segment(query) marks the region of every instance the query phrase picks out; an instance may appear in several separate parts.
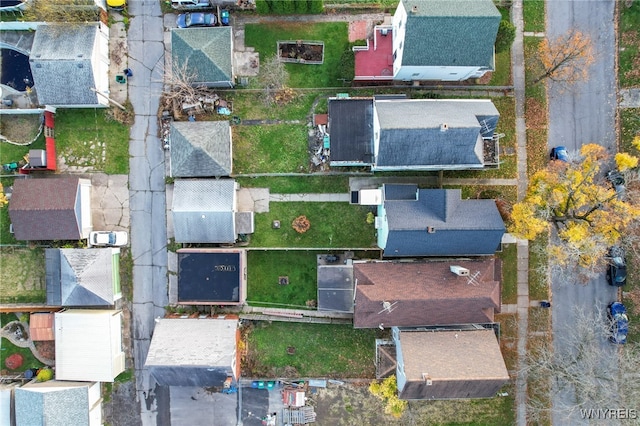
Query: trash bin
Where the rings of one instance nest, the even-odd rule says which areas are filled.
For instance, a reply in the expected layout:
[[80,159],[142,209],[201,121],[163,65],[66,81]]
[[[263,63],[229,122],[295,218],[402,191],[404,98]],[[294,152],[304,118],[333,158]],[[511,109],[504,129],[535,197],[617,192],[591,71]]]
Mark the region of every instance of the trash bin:
[[126,77],[124,75],[118,74],[115,78],[116,82],[122,84],[126,83]]
[[132,70],[128,68],[123,71],[123,72],[126,77],[132,77],[133,75]]

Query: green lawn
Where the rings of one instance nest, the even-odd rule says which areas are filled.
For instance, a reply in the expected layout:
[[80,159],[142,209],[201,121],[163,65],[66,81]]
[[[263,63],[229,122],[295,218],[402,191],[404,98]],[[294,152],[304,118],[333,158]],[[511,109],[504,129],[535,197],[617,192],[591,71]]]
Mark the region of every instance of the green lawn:
[[491,86],[507,86],[511,85],[511,53],[510,49],[508,50],[496,53],[495,58],[495,63],[496,69],[493,73],[492,77],[488,85]]
[[308,146],[307,126],[302,124],[298,125],[283,124],[282,125],[244,126],[233,126],[233,174],[268,173],[304,173],[308,171],[309,156],[307,152]]
[[[247,302],[253,306],[265,306],[269,307],[277,305],[296,309],[305,308],[307,300],[317,300],[317,266],[316,255],[322,253],[314,251],[290,251],[276,250],[272,251],[252,250],[247,252],[247,261],[250,266],[247,271]],[[289,279],[289,285],[279,285],[278,278],[286,275]]]
[[249,119],[268,119],[291,120],[299,120],[304,121],[312,113],[311,107],[315,99],[323,95],[319,92],[313,91],[301,91],[299,90],[295,92],[295,97],[293,101],[285,105],[274,106],[265,104],[261,91],[237,91],[228,98],[233,101],[234,115],[238,115],[242,120]]
[[538,56],[538,46],[542,39],[535,37],[524,37],[525,72],[525,96],[528,98],[534,98],[543,103],[545,99],[545,93],[544,80],[534,85],[532,82],[542,74],[542,70]]
[[[10,221],[9,212],[9,206],[10,205],[6,204],[0,207],[0,244],[17,244],[17,240],[13,237],[15,236],[9,232]],[[0,182],[4,188],[13,185],[14,179],[12,178],[3,178]]]
[[534,240],[529,242],[529,296],[530,300],[547,300],[549,297],[548,285],[546,272],[548,262],[546,253],[546,249],[548,245],[548,237],[546,234],[542,234]]
[[236,180],[242,187],[265,188],[270,188],[271,193],[289,194],[296,193],[347,193],[349,190],[349,180],[347,176],[315,175],[305,175],[307,176],[267,177],[257,177],[253,178],[245,177],[237,177]]
[[[252,376],[269,377],[281,377],[285,372],[285,367],[289,367],[287,376],[300,377],[371,378],[375,376],[374,366],[375,350],[374,340],[376,335],[375,330],[366,330],[354,329],[352,325],[313,324],[286,322],[256,322],[254,327],[248,332],[248,349],[247,366]],[[288,347],[296,349],[294,354],[287,354]]]
[[[374,225],[366,223],[367,212],[372,210],[364,206],[352,205],[342,202],[271,202],[269,213],[256,213],[255,218],[255,232],[251,237],[251,247],[271,247],[342,248],[367,248],[375,246],[375,232]],[[310,229],[301,235],[290,226],[294,219],[301,215],[305,215],[310,222]],[[281,229],[272,229],[272,220],[279,220],[281,224]]]
[[290,64],[285,64],[290,76],[289,87],[334,87],[343,86],[342,79],[346,79],[350,81],[353,77],[353,53],[349,48],[347,29],[347,23],[342,22],[320,23],[292,23],[276,22],[267,24],[249,24],[245,26],[245,45],[253,47],[260,55],[261,62],[275,55],[277,48],[277,41],[292,40],[311,40],[324,42],[324,63],[320,65]]
[[109,174],[128,174],[129,168],[129,128],[115,121],[107,119],[106,109],[61,109],[56,113],[55,132],[57,151],[58,157],[64,157],[68,166],[90,167],[98,171],[102,171]]
[[523,2],[524,31],[529,32],[545,32],[545,5],[544,0],[527,0]]
[[[22,355],[24,360],[22,367],[12,372],[13,373],[21,373],[30,368],[40,368],[45,365],[36,359],[29,348],[22,348],[14,345],[7,338],[0,338],[0,364],[2,369],[5,369],[5,362],[6,358],[13,354],[18,353]],[[2,313],[0,316],[0,328],[11,322],[20,319],[13,313]]]
[[43,249],[39,248],[16,248],[2,247],[0,250],[0,303],[44,303],[46,299],[45,286],[45,262]]
[[503,251],[496,254],[502,261],[502,304],[513,304],[517,303],[517,251],[516,244],[503,245]]
[[640,85],[640,2],[634,1],[628,9],[625,5],[625,1],[619,4],[620,12],[620,22],[619,27],[620,39],[619,62],[619,83],[621,87],[630,87]]
[[620,109],[620,125],[621,129],[620,142],[620,150],[626,152],[636,155],[640,154],[637,149],[632,146],[632,142],[635,136],[640,135],[640,108],[632,108],[628,109]]

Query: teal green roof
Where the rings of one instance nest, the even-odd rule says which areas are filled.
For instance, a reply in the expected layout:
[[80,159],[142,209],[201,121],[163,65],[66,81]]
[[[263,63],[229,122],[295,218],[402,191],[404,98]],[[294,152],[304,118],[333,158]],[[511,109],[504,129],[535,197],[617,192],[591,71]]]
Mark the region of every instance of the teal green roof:
[[471,66],[493,68],[494,45],[501,17],[492,0],[401,0],[407,14],[406,28],[402,66]]
[[189,73],[195,73],[195,83],[213,85],[217,83],[233,81],[232,60],[232,38],[231,27],[214,27],[210,28],[172,29],[172,60],[174,68],[180,69],[185,63]]

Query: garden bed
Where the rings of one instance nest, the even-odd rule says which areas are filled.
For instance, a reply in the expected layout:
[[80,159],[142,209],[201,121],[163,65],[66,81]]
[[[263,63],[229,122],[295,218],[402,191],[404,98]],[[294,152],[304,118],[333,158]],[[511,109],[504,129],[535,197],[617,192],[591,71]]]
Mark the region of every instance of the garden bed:
[[324,60],[324,42],[320,41],[309,41],[297,40],[295,41],[278,41],[278,57],[281,62],[291,63],[314,64],[323,64]]

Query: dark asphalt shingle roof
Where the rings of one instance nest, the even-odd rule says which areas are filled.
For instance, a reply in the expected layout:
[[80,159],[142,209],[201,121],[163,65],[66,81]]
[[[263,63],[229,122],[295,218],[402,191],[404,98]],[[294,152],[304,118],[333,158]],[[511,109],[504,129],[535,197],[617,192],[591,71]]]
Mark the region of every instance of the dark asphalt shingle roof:
[[171,34],[173,68],[179,70],[186,65],[188,73],[193,73],[195,77],[193,83],[210,84],[233,81],[233,74],[232,58],[233,52],[231,27],[223,27],[172,29]]
[[[380,137],[376,167],[415,167],[426,166],[459,167],[482,166],[484,162],[482,134],[483,128],[488,137],[492,135],[500,113],[490,100],[391,100],[375,102],[375,112],[380,124]],[[488,127],[482,127],[480,117],[488,123]],[[442,131],[445,124],[447,129]]]
[[492,0],[401,0],[407,14],[406,28],[402,66],[471,66],[492,68],[495,41],[501,17]]
[[92,61],[94,46],[99,33],[96,24],[80,25],[45,24],[37,26],[29,60],[38,100],[41,105],[98,105],[98,95],[91,89],[96,87],[96,77]]
[[[383,247],[385,256],[446,256],[489,255],[494,253],[498,248],[505,230],[505,226],[494,201],[490,199],[476,199],[462,200],[460,189],[420,189],[417,200],[389,200],[385,198],[384,205],[389,230],[385,247]],[[384,185],[384,192],[395,185]],[[427,231],[431,228],[432,232]]]
[[173,122],[170,129],[171,147],[171,177],[218,177],[227,176],[231,173],[232,165],[232,157],[231,130],[228,121],[203,121],[199,122]]
[[329,118],[328,129],[330,136],[331,161],[361,162],[367,164],[371,163],[373,159],[373,99],[330,99],[328,103],[328,114]]
[[76,240],[81,238],[79,219],[76,214],[79,181],[78,177],[67,177],[63,178],[21,179],[14,182],[14,189],[9,205],[9,214],[14,231],[16,240]]

